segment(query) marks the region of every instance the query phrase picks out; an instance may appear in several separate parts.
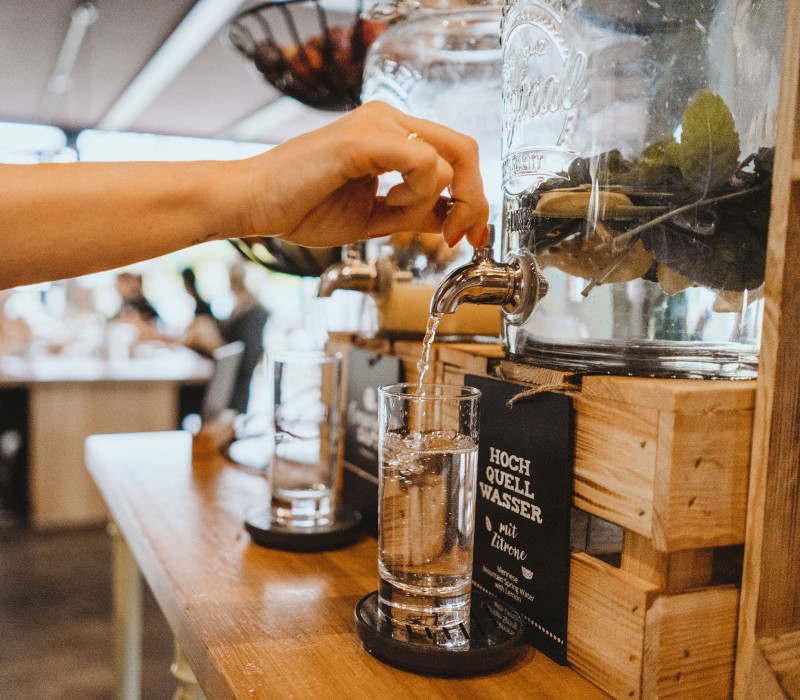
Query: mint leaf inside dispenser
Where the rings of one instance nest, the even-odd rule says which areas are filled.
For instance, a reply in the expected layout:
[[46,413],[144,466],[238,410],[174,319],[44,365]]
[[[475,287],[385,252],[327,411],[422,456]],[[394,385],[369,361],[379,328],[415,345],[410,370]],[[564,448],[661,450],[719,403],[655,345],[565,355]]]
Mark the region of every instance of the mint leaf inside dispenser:
[[682,124],[680,148],[678,154],[679,166],[686,185],[703,198],[720,189],[728,183],[738,167],[740,149],[739,138],[731,112],[720,96],[709,92],[703,92],[687,107]]
[[[666,270],[659,268],[659,280],[668,279],[671,271],[685,277],[689,282],[722,291],[742,292],[758,288],[763,283],[766,254],[766,227],[769,219],[758,212],[769,211],[771,160],[762,154],[763,165],[770,169],[746,173],[739,165],[739,138],[731,112],[719,95],[703,92],[688,106],[682,123],[681,140],[666,151],[678,165],[683,178],[683,187],[671,212],[664,222],[641,231],[642,244]],[[754,153],[745,161],[748,165],[757,158]]]

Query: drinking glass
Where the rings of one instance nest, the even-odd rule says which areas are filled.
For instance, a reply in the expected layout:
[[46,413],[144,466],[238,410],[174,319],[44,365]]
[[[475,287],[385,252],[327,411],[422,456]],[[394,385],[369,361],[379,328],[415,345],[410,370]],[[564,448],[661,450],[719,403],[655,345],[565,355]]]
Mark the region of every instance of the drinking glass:
[[379,615],[391,625],[393,637],[427,639],[436,645],[453,646],[466,643],[469,638],[469,616],[472,573],[480,391],[472,387],[410,383],[379,387],[380,406],[379,445],[380,461],[379,484]]
[[273,392],[273,417],[274,447],[267,473],[271,488],[272,520],[283,525],[302,527],[322,526],[330,523],[333,517],[339,475],[338,452],[341,439],[342,358],[340,354],[331,355],[321,351],[304,351],[287,350],[271,353],[269,362],[270,382]]

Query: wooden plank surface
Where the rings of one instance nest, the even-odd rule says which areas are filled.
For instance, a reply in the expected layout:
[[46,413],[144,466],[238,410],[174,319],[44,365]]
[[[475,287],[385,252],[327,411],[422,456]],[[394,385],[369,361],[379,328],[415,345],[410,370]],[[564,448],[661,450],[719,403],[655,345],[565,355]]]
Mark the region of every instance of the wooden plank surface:
[[655,584],[661,589],[668,592],[676,592],[710,585],[712,578],[713,556],[714,550],[710,548],[692,549],[668,553],[656,550],[651,540],[629,530],[624,530],[621,557],[621,568],[634,575]]
[[559,666],[530,648],[512,666],[482,677],[455,679],[428,677],[401,671],[379,662],[363,650],[355,630],[353,611],[360,598],[378,587],[376,540],[368,538],[346,549],[328,553],[296,554],[265,549],[252,544],[242,525],[246,507],[264,502],[266,486],[262,478],[232,466],[219,457],[191,462],[189,435],[174,432],[158,434],[94,436],[87,441],[87,464],[208,698],[219,700],[228,698],[403,699],[470,698],[496,700],[503,698],[601,698],[608,697],[572,670]]
[[800,631],[795,631],[775,637],[765,637],[759,640],[759,645],[764,656],[784,693],[791,698],[800,698],[800,636]]
[[[650,406],[603,398],[591,391],[574,395],[575,425],[574,491],[576,506],[651,539],[659,551],[674,551],[736,544],[743,542],[753,414],[751,409],[718,408],[724,404],[735,405],[742,402],[716,398],[714,387],[733,384],[713,382],[699,394],[690,394],[692,400],[682,403],[696,409],[702,397],[707,410],[680,411],[660,409],[657,400]],[[674,398],[684,392],[670,394],[667,387],[673,380],[648,380],[657,393],[664,384],[663,394]],[[734,394],[723,392],[730,400]]]
[[670,551],[702,547],[722,546],[741,543],[744,539],[747,494],[753,414],[752,410],[722,410],[711,412],[660,412],[657,455],[653,501],[654,505],[653,539],[658,549]]
[[682,699],[695,698],[705,700],[727,700],[732,693],[739,591],[733,586],[712,588],[683,594],[661,596],[647,613],[644,672],[643,677],[643,698],[669,698]]
[[571,558],[569,615],[568,620],[568,657],[569,663],[616,698],[640,698],[647,612],[657,598],[659,590],[657,586],[583,553],[573,553]]
[[[800,460],[800,441],[797,434],[800,423],[800,353],[796,350],[800,331],[800,183],[793,179],[793,162],[800,154],[800,0],[788,0],[786,6],[785,33],[769,234],[758,386],[756,397],[739,633],[735,694],[737,698],[759,698],[764,685],[758,682],[760,663],[759,639],[800,631],[800,479],[798,475]],[[794,661],[800,663],[800,651]]]
[[668,381],[648,378],[596,375],[583,377],[581,388],[583,395],[623,402],[628,404],[675,412],[710,413],[727,410],[750,410],[754,407],[756,380],[732,381],[702,381],[687,379],[672,379]]
[[600,400],[581,394],[574,396],[575,420],[574,500],[576,507],[649,537],[653,534],[653,488],[657,459],[659,412],[653,408],[637,408],[620,402]]

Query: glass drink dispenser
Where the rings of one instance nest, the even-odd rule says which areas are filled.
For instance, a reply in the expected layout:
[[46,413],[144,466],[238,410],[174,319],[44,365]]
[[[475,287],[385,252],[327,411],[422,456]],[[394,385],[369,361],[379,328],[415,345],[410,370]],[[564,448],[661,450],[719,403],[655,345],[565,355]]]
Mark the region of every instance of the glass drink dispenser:
[[[493,220],[500,220],[503,193],[500,186],[501,92],[502,66],[500,40],[501,0],[421,0],[417,3],[400,0],[375,7],[371,16],[382,23],[388,19],[394,22],[371,45],[365,60],[362,102],[378,99],[414,116],[429,119],[472,136],[480,146],[482,174]],[[467,259],[471,249],[464,243],[450,251],[438,233],[410,232],[394,235],[372,248],[374,261],[362,266],[353,256],[323,275],[320,295],[327,295],[337,288],[355,288],[371,294],[376,302],[378,333],[395,337],[424,337],[431,299],[444,272]],[[497,338],[501,332],[501,313],[496,307],[465,307],[442,321],[437,338],[478,337]],[[383,192],[400,180],[383,175],[380,186]]]
[[481,160],[480,165],[487,196],[492,207],[492,217],[499,217],[502,201],[500,184],[501,92],[502,56],[500,41],[502,0],[421,0],[410,2],[400,0],[382,8],[398,20],[371,45],[365,61],[362,102],[379,99],[413,116],[432,120],[473,137],[479,143]]
[[784,13],[783,0],[506,0],[502,26],[503,75],[502,120],[503,251],[532,251],[551,289],[527,322],[504,322],[504,338],[508,352],[517,359],[547,367],[651,376],[748,378],[757,370]]

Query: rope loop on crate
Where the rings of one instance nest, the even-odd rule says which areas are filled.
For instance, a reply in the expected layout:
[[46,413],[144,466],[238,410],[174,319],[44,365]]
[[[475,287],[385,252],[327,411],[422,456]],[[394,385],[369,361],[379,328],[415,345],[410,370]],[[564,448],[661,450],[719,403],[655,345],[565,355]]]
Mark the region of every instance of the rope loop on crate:
[[507,406],[512,407],[518,401],[545,392],[572,393],[580,391],[580,386],[567,381],[538,383],[534,377],[539,371],[537,367],[528,369],[517,366],[513,377],[508,376],[503,370],[501,366],[495,367],[494,374],[500,379],[506,381],[527,383],[533,385],[528,388],[523,390],[507,401]]

